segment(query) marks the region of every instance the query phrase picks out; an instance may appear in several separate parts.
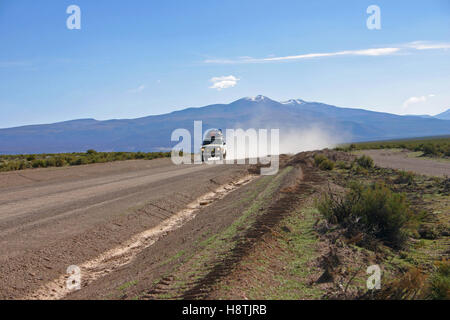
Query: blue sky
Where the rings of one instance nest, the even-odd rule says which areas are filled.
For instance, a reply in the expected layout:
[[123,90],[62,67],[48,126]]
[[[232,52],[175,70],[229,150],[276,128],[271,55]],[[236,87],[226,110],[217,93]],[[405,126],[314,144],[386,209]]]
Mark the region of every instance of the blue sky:
[[[128,1],[84,0],[0,0],[0,128],[81,118],[109,119],[114,118],[130,118],[165,113],[184,108],[219,103],[228,103],[241,97],[262,94],[276,100],[300,99],[400,114],[437,114],[450,107],[450,0],[412,1],[380,1],[376,0],[316,1],[217,0],[167,1],[132,0]],[[81,30],[69,30],[66,26],[66,8],[73,3],[81,8]],[[374,4],[381,8],[381,30],[370,30],[366,27],[367,7]]]

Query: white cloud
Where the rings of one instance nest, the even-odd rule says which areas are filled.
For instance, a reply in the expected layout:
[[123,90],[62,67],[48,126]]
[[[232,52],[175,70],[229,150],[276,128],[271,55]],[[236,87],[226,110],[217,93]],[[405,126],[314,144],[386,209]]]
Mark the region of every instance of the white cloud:
[[234,87],[240,79],[239,79],[232,75],[228,76],[214,77],[209,80],[213,83],[209,88],[220,90],[232,87]]
[[418,50],[429,50],[446,49],[450,49],[450,43],[434,43],[422,41],[414,41],[416,42],[412,42],[406,45],[409,49],[410,48]]
[[410,107],[410,106],[414,104],[426,102],[428,99],[435,96],[434,94],[430,94],[426,96],[420,96],[416,97],[414,96],[407,99],[403,104],[403,108],[406,109]]
[[314,53],[297,55],[289,56],[273,57],[263,58],[256,58],[246,57],[234,60],[230,59],[213,59],[205,60],[205,63],[227,64],[244,63],[262,63],[266,62],[287,61],[306,59],[311,59],[316,58],[338,56],[349,56],[353,55],[360,56],[375,56],[390,55],[400,51],[400,48],[374,48],[376,49],[353,50],[335,52],[325,53]]
[[236,59],[209,59],[204,61],[205,63],[224,64],[253,63],[264,63],[282,61],[291,61],[307,59],[340,56],[383,56],[392,55],[403,51],[420,50],[429,50],[450,49],[450,43],[440,43],[422,42],[417,41],[393,47],[373,48],[357,50],[347,50],[334,52],[316,53],[312,53],[287,56],[276,56],[264,58],[241,57]]
[[129,93],[138,93],[143,91],[146,87],[146,86],[142,84],[142,85],[139,86],[139,87],[128,90]]
[[380,48],[376,49],[354,50],[328,53],[317,53],[300,55],[292,56],[276,57],[260,59],[258,60],[270,62],[271,61],[296,60],[301,59],[308,59],[322,57],[340,56],[351,55],[368,56],[372,56],[389,55],[399,51],[399,48]]

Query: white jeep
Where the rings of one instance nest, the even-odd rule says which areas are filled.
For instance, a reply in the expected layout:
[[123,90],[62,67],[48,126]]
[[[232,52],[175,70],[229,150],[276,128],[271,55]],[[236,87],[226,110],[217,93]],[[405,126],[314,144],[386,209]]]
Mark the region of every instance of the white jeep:
[[207,132],[203,141],[201,149],[201,154],[202,162],[209,161],[223,160],[226,159],[226,143],[221,129],[214,129]]

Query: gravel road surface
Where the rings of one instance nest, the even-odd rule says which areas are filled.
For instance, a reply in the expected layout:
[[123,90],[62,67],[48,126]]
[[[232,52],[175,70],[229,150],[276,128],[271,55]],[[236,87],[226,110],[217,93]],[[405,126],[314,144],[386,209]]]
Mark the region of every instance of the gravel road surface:
[[64,273],[69,265],[77,265],[94,258],[124,242],[134,235],[156,226],[187,206],[192,201],[224,184],[237,179],[247,174],[247,165],[173,165],[170,159],[156,159],[151,161],[137,160],[72,167],[27,170],[0,174],[0,298],[9,299],[21,298]]
[[409,151],[375,150],[366,150],[361,152],[373,158],[375,164],[379,166],[407,171],[411,171],[420,174],[432,176],[450,176],[450,161],[441,160],[437,160],[426,158],[408,157]]

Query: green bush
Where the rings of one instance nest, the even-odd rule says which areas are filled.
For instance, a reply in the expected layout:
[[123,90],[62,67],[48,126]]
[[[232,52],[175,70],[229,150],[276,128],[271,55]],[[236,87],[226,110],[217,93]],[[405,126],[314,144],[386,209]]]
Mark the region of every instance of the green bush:
[[52,167],[56,166],[56,160],[53,158],[48,158],[50,159],[46,159],[45,162],[45,167]]
[[336,164],[337,168],[342,169],[348,169],[347,163],[344,161],[337,161]]
[[352,183],[349,192],[342,197],[336,196],[329,192],[318,204],[318,209],[329,222],[343,225],[348,231],[351,237],[361,232],[366,235],[369,239],[374,238],[381,240],[387,244],[396,247],[401,247],[404,243],[407,234],[406,231],[407,223],[411,216],[411,212],[404,194],[399,194],[393,192],[383,184],[378,183],[368,186],[363,185],[359,183]]
[[45,167],[45,162],[41,159],[36,159],[31,162],[32,167],[34,168]]
[[332,170],[334,169],[334,165],[335,165],[333,161],[326,159],[324,160],[320,163],[319,168],[322,170]]
[[438,270],[434,273],[430,280],[430,298],[434,300],[450,300],[450,264],[447,260],[438,266]]
[[351,172],[357,175],[366,175],[368,174],[368,170],[364,168],[357,164],[354,164],[351,168]]
[[328,158],[322,154],[316,154],[314,157],[314,161],[316,166],[319,167],[322,162],[326,160],[328,160]]
[[368,169],[373,168],[374,164],[374,162],[372,158],[368,156],[364,155],[360,157],[355,161],[362,167]]
[[423,155],[428,156],[438,156],[439,154],[438,150],[435,144],[434,144],[429,143],[424,145],[422,151],[423,151]]
[[65,159],[61,157],[57,157],[55,160],[55,166],[59,167],[63,167],[66,163]]
[[399,173],[398,178],[394,181],[397,183],[402,183],[410,185],[414,183],[414,173],[409,171],[405,171],[401,170]]
[[87,158],[85,157],[80,157],[76,160],[76,164],[78,165],[82,165],[87,164],[89,163]]

